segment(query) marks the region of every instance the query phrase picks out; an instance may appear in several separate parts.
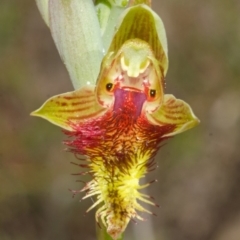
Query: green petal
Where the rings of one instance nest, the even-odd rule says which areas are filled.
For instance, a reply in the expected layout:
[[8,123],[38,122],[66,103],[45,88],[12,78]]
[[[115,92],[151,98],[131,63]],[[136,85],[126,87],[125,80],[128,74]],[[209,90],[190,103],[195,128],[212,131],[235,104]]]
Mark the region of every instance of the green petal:
[[144,4],[141,4],[128,8],[121,17],[117,26],[116,34],[113,39],[110,47],[108,52],[116,52],[120,49],[124,42],[130,39],[138,38],[142,40],[147,42],[151,47],[156,58],[159,62],[160,68],[163,69],[164,75],[166,75],[168,67],[167,45],[167,41],[164,26],[161,19],[159,18],[157,14],[152,11],[151,8]]
[[57,95],[47,100],[40,108],[30,114],[33,116],[37,116],[45,119],[56,125],[61,127],[67,130],[73,130],[73,125],[75,126],[81,122],[91,118],[93,118],[102,114],[107,110],[99,106],[96,100],[94,89],[96,87],[90,86],[87,86],[75,91]]
[[171,94],[167,94],[165,95],[164,96],[164,101],[162,106],[156,111],[151,114],[147,114],[148,119],[154,124],[161,125],[159,126],[170,125],[176,125],[176,126],[173,132],[165,135],[163,136],[172,136],[187,130],[199,124],[200,121],[198,119],[194,114],[190,106],[185,102],[183,100],[177,99],[172,95]]
[[90,0],[50,0],[49,2],[50,28],[53,38],[62,59],[67,68],[74,86],[77,89],[84,85],[95,84],[100,68],[101,61],[103,56],[103,48],[100,29],[93,2]]
[[47,25],[48,27],[49,25],[49,7],[48,9],[49,0],[36,0],[36,3],[40,12],[42,16],[42,17]]

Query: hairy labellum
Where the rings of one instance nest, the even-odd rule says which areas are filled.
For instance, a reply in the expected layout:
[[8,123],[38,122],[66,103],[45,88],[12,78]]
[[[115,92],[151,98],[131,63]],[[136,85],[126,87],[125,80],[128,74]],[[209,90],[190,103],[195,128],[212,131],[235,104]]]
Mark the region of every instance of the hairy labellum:
[[106,112],[103,116],[89,120],[78,125],[73,124],[73,131],[66,133],[74,139],[65,142],[71,149],[73,153],[87,156],[89,160],[88,164],[93,179],[82,189],[87,192],[85,198],[96,195],[97,200],[90,209],[97,205],[102,205],[97,212],[96,218],[101,217],[102,221],[106,226],[109,233],[113,236],[117,237],[120,233],[124,231],[130,219],[135,218],[142,219],[135,210],[149,212],[138,203],[138,200],[152,204],[148,199],[149,197],[140,193],[139,190],[145,187],[140,185],[139,181],[147,172],[153,168],[153,159],[158,149],[160,142],[165,139],[163,135],[172,131],[175,126],[171,124],[163,126],[152,125],[141,112],[141,106],[144,102],[138,101],[145,96],[141,93],[123,90],[119,90],[116,94],[114,110]]

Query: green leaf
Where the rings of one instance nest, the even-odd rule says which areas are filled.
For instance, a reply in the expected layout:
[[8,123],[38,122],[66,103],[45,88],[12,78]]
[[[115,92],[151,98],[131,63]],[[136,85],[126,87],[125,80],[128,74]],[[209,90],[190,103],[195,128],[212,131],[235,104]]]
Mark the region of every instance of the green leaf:
[[104,33],[107,26],[109,20],[109,16],[111,12],[111,8],[112,8],[110,3],[106,0],[100,0],[96,2],[96,11],[100,26],[101,32],[101,36]]
[[123,12],[126,8],[128,1],[124,0],[115,1],[113,0],[97,0],[96,3],[96,10],[100,25],[103,43],[105,53],[106,52],[107,52],[112,40],[115,30],[116,24],[118,21],[119,17]]
[[49,25],[49,7],[48,9],[49,0],[36,0],[36,3],[40,12],[42,16],[42,17],[47,25],[48,27]]
[[55,43],[63,61],[66,66],[75,89],[77,89],[84,85],[95,84],[100,68],[101,61],[103,56],[103,47],[99,23],[96,14],[94,5],[91,0],[49,0],[49,11],[50,21],[49,25]]

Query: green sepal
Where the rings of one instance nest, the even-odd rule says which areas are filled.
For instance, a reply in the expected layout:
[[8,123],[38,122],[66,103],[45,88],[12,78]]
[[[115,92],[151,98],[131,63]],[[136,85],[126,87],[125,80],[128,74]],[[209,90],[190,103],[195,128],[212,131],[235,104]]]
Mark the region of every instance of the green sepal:
[[162,70],[165,76],[167,72],[168,66],[167,43],[166,35],[164,26],[162,21],[158,15],[153,11],[152,12],[151,8],[144,4],[140,4],[129,8],[125,10],[121,16],[116,28],[117,29],[109,49],[109,52],[117,52],[121,47],[127,40],[137,38],[142,40],[146,42],[150,45],[152,49],[156,59],[158,60],[160,69]]
[[164,100],[162,105],[159,109],[152,113],[147,113],[147,117],[149,121],[155,124],[160,126],[171,125],[175,126],[174,130],[170,133],[163,135],[166,137],[175,135],[185,131],[199,124],[199,120],[194,114],[190,106],[185,102],[183,100],[177,99],[172,95],[171,94],[168,94],[164,95]]
[[107,110],[102,107],[96,102],[96,98],[94,90],[96,88],[93,86],[87,86],[75,91],[62,94],[54,96],[47,100],[40,108],[35,111],[31,113],[31,115],[43,118],[56,125],[64,129],[71,131],[80,123],[89,119],[102,115]]

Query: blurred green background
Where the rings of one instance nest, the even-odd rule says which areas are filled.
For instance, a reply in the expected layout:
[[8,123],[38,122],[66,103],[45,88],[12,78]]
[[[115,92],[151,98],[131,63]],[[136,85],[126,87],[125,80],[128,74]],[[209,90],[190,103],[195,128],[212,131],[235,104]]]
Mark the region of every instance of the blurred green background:
[[[162,18],[165,24],[168,38],[170,66],[167,78],[167,93],[171,93],[189,103],[202,122],[199,126],[168,141],[157,156],[158,168],[148,176],[148,181],[158,178],[158,183],[152,184],[147,191],[154,197],[160,208],[150,208],[158,217],[145,216],[149,221],[135,223],[131,221],[126,234],[125,240],[240,240],[240,70],[240,0],[221,1],[217,0],[204,1],[168,0],[164,1],[156,0],[152,2],[155,10]],[[81,194],[74,197],[68,189],[80,189],[83,185],[75,180],[80,178],[70,175],[81,171],[69,163],[75,159],[70,153],[65,152],[62,143],[65,137],[60,129],[41,119],[30,117],[29,113],[37,108],[50,97],[73,89],[67,73],[54,45],[48,29],[44,23],[33,0],[1,0],[0,5],[0,179],[0,240],[46,239],[71,240],[80,239],[95,240],[94,210],[85,215],[86,209],[92,204],[91,199],[80,202]]]

